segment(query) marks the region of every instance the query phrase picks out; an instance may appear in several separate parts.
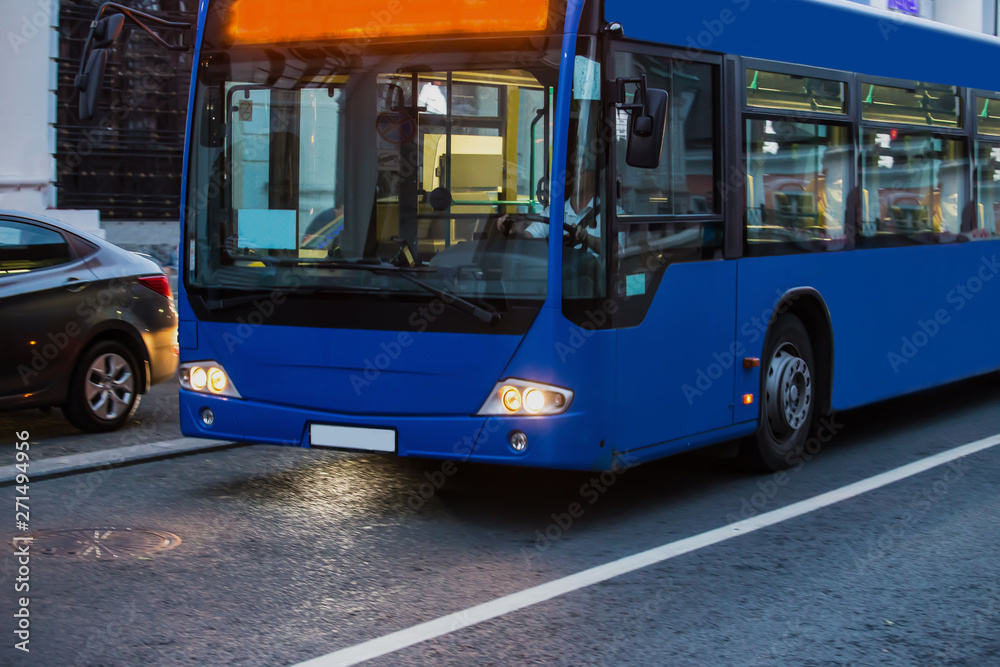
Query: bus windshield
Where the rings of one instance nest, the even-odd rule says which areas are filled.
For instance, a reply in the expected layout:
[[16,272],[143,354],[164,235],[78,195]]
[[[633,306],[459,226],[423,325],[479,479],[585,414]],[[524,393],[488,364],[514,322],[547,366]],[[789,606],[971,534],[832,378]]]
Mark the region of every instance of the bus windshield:
[[[420,292],[420,287],[400,274],[404,272],[436,287],[478,297],[545,298],[547,253],[545,239],[508,239],[497,219],[506,214],[535,215],[544,222],[558,52],[523,51],[364,56],[355,58],[303,58],[298,52],[269,49],[204,55],[200,67],[190,165],[187,224],[190,261],[187,279],[190,286],[241,289],[299,286],[337,291]],[[385,267],[385,271],[349,270],[352,263]]]

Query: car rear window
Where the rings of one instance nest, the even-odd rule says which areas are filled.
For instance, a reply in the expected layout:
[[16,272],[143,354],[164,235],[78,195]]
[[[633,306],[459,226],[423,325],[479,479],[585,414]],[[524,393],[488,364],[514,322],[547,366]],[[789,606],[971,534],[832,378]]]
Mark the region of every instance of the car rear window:
[[63,235],[51,229],[36,225],[8,220],[0,220],[0,274],[17,273],[35,270],[68,262],[71,258],[70,248]]

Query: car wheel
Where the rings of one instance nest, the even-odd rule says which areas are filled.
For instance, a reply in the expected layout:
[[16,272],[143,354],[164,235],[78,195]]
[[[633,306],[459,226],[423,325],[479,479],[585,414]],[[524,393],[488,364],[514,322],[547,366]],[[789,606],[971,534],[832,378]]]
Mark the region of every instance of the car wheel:
[[741,444],[740,455],[747,465],[757,470],[776,471],[784,469],[796,462],[802,451],[812,427],[816,403],[815,368],[811,343],[805,327],[799,318],[792,315],[782,315],[773,325],[766,342],[761,382],[759,424],[756,433]]
[[115,341],[104,341],[89,348],[81,357],[73,373],[67,401],[62,408],[68,420],[79,429],[91,432],[106,432],[118,429],[133,414],[139,403],[137,364],[133,355],[124,345]]

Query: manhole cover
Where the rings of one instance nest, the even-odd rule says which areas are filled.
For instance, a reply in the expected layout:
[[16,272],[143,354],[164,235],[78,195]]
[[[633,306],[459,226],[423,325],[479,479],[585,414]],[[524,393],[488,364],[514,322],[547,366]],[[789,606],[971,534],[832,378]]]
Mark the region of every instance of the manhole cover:
[[35,554],[80,557],[91,559],[108,560],[142,556],[172,549],[181,544],[181,537],[165,531],[142,529],[93,528],[56,531],[44,531],[32,534],[31,552]]

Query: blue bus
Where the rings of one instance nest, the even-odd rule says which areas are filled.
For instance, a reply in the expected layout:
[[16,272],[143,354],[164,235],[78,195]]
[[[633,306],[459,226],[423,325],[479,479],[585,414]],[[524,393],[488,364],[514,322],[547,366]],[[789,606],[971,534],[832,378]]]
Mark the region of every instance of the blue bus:
[[595,470],[634,464],[713,443],[739,440],[740,457],[759,469],[793,466],[824,438],[825,415],[999,369],[997,310],[1000,298],[1000,76],[990,64],[1000,55],[998,40],[850,3],[810,0],[658,2],[647,0],[303,0],[201,1],[187,137],[179,295],[182,431],[190,436],[537,467]]

